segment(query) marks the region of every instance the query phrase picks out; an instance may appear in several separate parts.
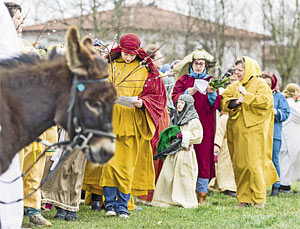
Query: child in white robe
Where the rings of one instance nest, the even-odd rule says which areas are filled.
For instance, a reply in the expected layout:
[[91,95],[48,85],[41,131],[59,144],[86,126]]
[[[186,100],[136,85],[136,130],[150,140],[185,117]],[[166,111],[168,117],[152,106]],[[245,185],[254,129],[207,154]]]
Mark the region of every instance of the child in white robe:
[[165,160],[155,188],[152,204],[154,206],[168,207],[173,206],[180,206],[186,208],[198,207],[198,203],[196,193],[196,186],[198,174],[198,166],[193,144],[200,144],[203,137],[203,129],[197,113],[194,107],[194,101],[193,97],[187,94],[184,94],[179,97],[177,104],[177,110],[174,121],[174,124],[180,126],[180,131],[177,137],[182,139],[181,145],[178,151],[174,154],[169,154]]

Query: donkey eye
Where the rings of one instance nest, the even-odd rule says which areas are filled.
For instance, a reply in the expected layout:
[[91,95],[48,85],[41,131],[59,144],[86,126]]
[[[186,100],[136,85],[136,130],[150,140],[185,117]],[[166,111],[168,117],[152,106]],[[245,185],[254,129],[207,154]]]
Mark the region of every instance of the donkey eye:
[[97,108],[101,107],[102,106],[101,102],[97,101],[91,101],[89,102],[92,107]]
[[89,100],[85,101],[86,106],[90,109],[98,112],[102,112],[102,103],[99,101],[92,101],[90,100],[88,101]]

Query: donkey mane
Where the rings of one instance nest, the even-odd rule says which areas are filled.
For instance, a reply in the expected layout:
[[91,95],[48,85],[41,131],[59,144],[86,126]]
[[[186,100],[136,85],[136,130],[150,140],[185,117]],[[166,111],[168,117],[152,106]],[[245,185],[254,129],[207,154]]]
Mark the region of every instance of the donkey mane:
[[21,65],[31,66],[34,65],[45,62],[52,61],[57,58],[61,58],[64,56],[57,53],[54,49],[49,55],[49,59],[43,58],[36,54],[23,54],[19,56],[13,58],[0,60],[0,67],[9,68],[13,68],[18,67]]
[[0,61],[0,65],[1,67],[12,68],[18,67],[20,65],[33,65],[43,60],[43,59],[38,56],[39,55],[31,54],[23,54],[19,56],[9,59],[5,59]]

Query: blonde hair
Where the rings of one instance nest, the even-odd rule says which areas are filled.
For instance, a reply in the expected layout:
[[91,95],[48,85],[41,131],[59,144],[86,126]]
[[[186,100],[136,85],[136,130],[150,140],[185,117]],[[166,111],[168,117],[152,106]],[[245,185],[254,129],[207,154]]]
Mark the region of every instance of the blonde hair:
[[300,90],[299,86],[298,85],[294,83],[289,83],[291,84],[288,84],[285,88],[283,92],[283,94],[286,98],[290,98],[297,94],[299,94]]

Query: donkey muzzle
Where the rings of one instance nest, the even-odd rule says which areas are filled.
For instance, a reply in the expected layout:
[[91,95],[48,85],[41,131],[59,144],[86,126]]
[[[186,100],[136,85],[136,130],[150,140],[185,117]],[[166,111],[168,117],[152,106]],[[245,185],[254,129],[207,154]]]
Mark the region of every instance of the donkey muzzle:
[[108,162],[113,156],[115,151],[115,140],[110,138],[105,137],[101,137],[99,140],[90,142],[89,147],[88,147],[82,150],[85,154],[86,158],[94,163],[104,164]]

